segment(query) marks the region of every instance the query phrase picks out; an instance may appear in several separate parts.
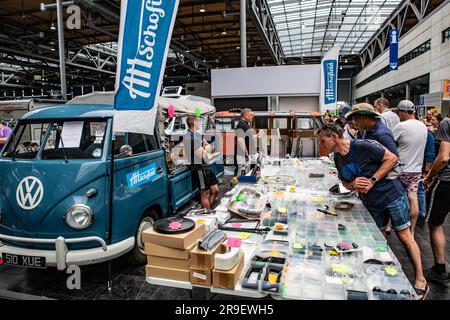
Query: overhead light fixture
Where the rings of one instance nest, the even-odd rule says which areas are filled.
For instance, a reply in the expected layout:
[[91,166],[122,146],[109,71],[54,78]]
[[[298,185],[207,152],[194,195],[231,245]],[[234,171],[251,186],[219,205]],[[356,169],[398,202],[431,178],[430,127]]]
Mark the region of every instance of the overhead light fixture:
[[203,6],[205,5],[202,5],[200,11],[201,13],[205,13],[206,11],[205,7]]
[[355,53],[353,49],[351,52],[353,55]]
[[348,63],[348,59],[345,59],[345,63]]
[[306,29],[306,26],[303,22],[301,26],[302,29]]
[[227,33],[225,29],[224,30],[222,33],[222,35],[227,35]]
[[52,22],[50,28],[50,30],[56,30],[56,28],[54,24],[54,22]]
[[236,49],[239,50],[240,50],[240,46],[237,46]]

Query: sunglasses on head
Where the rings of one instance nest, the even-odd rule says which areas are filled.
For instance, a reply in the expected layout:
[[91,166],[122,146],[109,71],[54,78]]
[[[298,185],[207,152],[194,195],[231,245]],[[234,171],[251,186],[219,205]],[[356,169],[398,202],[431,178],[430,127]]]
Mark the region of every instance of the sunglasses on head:
[[337,129],[332,126],[331,126],[327,124],[323,124],[322,129],[327,129],[331,130],[337,134],[339,135],[340,134]]

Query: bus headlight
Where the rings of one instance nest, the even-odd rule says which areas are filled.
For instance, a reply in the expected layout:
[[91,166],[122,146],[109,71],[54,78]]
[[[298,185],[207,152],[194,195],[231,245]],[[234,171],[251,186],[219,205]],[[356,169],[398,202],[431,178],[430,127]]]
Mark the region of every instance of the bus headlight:
[[93,218],[93,213],[90,207],[82,204],[78,204],[69,208],[65,214],[65,220],[69,227],[73,228],[78,230],[88,228],[92,224]]

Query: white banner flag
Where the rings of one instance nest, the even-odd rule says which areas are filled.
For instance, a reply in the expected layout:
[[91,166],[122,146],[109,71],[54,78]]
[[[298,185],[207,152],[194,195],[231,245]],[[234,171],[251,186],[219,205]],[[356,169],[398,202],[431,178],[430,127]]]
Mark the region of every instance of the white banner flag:
[[322,60],[321,65],[321,81],[320,104],[320,111],[323,112],[327,110],[335,110],[337,107],[337,88],[338,66],[340,47],[336,46],[331,49],[327,52]]

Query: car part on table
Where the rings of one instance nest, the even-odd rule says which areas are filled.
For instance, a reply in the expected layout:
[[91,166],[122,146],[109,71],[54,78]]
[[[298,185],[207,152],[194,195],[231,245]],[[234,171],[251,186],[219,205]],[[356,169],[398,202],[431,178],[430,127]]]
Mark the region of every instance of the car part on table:
[[[329,190],[330,194],[337,196],[347,196],[352,194],[353,192],[344,188],[340,183],[337,184],[333,185]],[[346,190],[343,190],[344,189]]]
[[228,248],[228,251],[224,253],[220,254],[221,253],[216,253],[214,257],[215,265],[214,263],[215,269],[227,271],[232,269],[236,266],[239,261],[240,256],[241,252],[241,249],[236,247],[232,247],[234,248]]
[[153,226],[154,230],[157,232],[165,234],[175,234],[187,232],[195,228],[195,222],[189,219],[176,217],[170,217],[168,218],[164,218],[156,221]]
[[259,217],[261,213],[265,210],[266,202],[266,198],[259,192],[255,188],[244,187],[235,195],[235,199],[230,202],[228,206],[228,210],[233,213],[242,217],[247,218],[252,218]]
[[221,230],[216,229],[211,231],[202,238],[198,243],[198,248],[207,251],[211,250],[221,243],[226,239],[226,234]]
[[354,206],[354,204],[350,202],[343,201],[339,201],[337,202],[336,202],[334,207],[338,210],[342,210],[346,211],[351,210]]
[[330,209],[328,205],[325,205],[325,209],[319,209],[319,208],[316,210],[327,215],[336,216],[337,216],[337,213],[335,211],[331,210]]
[[227,227],[220,225],[219,224],[219,229],[226,231],[244,232],[261,234],[265,234],[269,232],[270,232],[271,229],[269,228],[257,228],[251,229],[245,228],[231,227]]
[[242,281],[242,287],[245,288],[257,290],[259,289],[259,285],[260,281],[262,278],[264,270],[264,265],[251,265],[247,271]]
[[278,175],[276,176],[262,176],[260,180],[266,184],[275,184],[280,185],[278,184],[289,185],[295,185],[296,181],[296,180],[294,177],[286,175]]
[[281,266],[269,264],[266,269],[266,271],[264,279],[262,283],[261,290],[264,291],[268,292],[277,293],[279,290],[281,278],[282,276],[283,266]]

